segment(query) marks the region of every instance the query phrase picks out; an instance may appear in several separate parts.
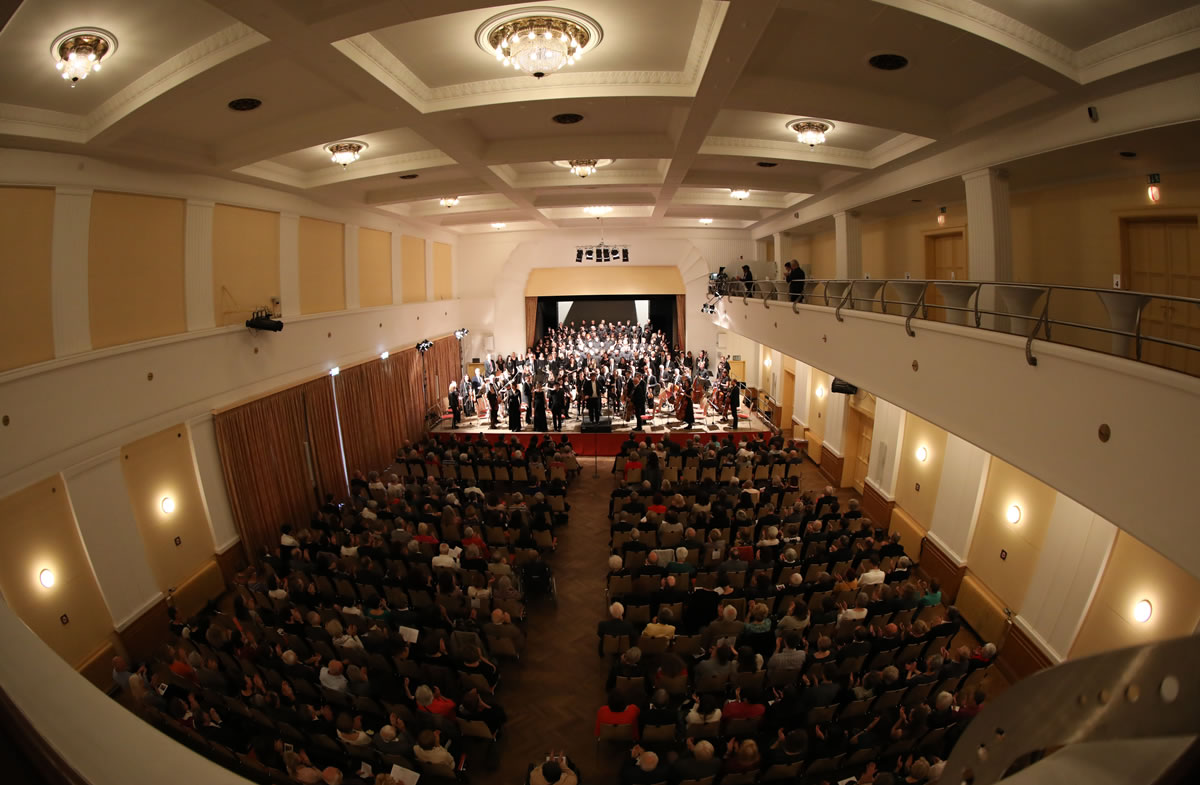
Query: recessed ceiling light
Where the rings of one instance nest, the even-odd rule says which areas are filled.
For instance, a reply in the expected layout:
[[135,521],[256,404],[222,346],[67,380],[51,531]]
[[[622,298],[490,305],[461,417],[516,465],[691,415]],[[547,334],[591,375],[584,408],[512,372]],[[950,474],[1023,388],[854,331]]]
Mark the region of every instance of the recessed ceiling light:
[[777,162],[767,161],[759,161],[755,164],[759,167],[766,168],[773,168],[779,165]]
[[921,203],[923,200],[919,198],[910,199],[912,203]]
[[249,97],[239,98],[233,100],[228,103],[228,107],[232,110],[237,111],[251,111],[260,107],[262,103],[260,99]]
[[700,218],[698,220],[700,224],[707,225],[711,225],[713,222],[713,218]]
[[868,63],[874,68],[886,71],[894,71],[902,69],[909,64],[908,58],[902,55],[891,53],[880,53],[869,58]]
[[561,113],[553,116],[552,118],[553,122],[560,124],[567,125],[579,123],[584,119],[584,115],[573,113]]
[[1137,153],[1133,151],[1122,151],[1118,153],[1120,157],[1128,159],[1137,158]]
[[415,173],[411,173],[407,174],[399,175],[399,179],[406,180],[412,180],[416,179],[420,176]]

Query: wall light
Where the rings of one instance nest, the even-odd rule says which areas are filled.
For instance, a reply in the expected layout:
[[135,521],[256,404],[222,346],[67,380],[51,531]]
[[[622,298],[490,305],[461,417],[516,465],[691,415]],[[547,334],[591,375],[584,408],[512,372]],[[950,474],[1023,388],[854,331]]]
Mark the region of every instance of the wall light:
[[818,385],[815,391],[816,396],[818,399],[823,398],[825,394],[825,390],[822,385]]
[[771,356],[767,355],[764,359],[764,366],[768,368],[772,367],[772,360]]
[[1148,182],[1147,195],[1151,203],[1157,204],[1161,200],[1160,178],[1160,174],[1150,174],[1147,178]]
[[385,351],[380,354],[380,359],[383,360],[387,360],[390,355],[389,351]]
[[175,503],[172,497],[168,496],[164,496],[161,500],[160,505],[163,513],[168,515],[174,512],[175,508]]
[[340,367],[335,366],[329,370],[329,375],[335,377],[340,374]]
[[1134,617],[1137,622],[1142,623],[1146,623],[1152,617],[1153,609],[1151,602],[1146,599],[1142,599],[1134,606]]
[[946,224],[947,216],[947,208],[943,206],[939,208],[939,212],[937,216],[937,222],[939,226],[943,226]]
[[924,462],[928,459],[928,450],[926,446],[920,446],[916,451],[916,456],[919,461]]
[[1016,524],[1021,520],[1022,514],[1021,508],[1017,505],[1013,504],[1006,510],[1006,520],[1011,524]]
[[55,582],[55,574],[49,569],[42,569],[39,574],[39,581],[43,587],[50,588],[54,586]]

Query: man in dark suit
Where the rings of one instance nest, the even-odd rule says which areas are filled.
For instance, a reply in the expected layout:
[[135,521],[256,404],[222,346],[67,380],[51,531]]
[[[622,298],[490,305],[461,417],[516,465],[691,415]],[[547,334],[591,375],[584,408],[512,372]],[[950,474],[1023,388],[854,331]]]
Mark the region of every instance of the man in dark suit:
[[491,355],[489,352],[486,356],[484,364],[484,372],[487,377],[492,377],[496,372],[496,365],[492,359]]
[[633,378],[633,386],[631,394],[635,424],[633,430],[638,431],[643,430],[642,418],[645,416],[647,391],[646,378],[639,373]]
[[729,405],[732,422],[732,429],[735,430],[738,428],[738,421],[739,417],[738,412],[741,392],[736,381],[731,380],[729,392]]
[[566,408],[564,391],[557,381],[551,383],[549,395],[549,400],[551,412],[553,430],[558,431],[562,429],[565,408]]
[[600,413],[601,395],[603,391],[601,384],[597,381],[595,373],[593,371],[583,386],[583,394],[588,410],[589,421],[595,423],[599,421],[600,417]]
[[491,384],[488,384],[486,393],[489,410],[490,424],[490,429],[497,429],[499,420],[499,398],[495,389]]

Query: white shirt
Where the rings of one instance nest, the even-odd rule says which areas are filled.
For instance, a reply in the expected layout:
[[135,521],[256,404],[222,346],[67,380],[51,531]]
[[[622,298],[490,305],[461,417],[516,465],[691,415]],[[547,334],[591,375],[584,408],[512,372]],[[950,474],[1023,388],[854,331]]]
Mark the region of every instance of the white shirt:
[[838,613],[838,622],[846,620],[860,620],[865,618],[867,614],[867,610],[864,608],[851,608]]
[[859,586],[870,585],[875,585],[884,583],[886,576],[882,570],[875,568],[859,576]]
[[431,558],[431,565],[434,567],[439,567],[454,568],[458,566],[457,560],[452,556],[448,554],[440,554]]
[[341,692],[345,692],[347,688],[347,679],[342,675],[335,675],[330,673],[327,667],[322,667],[320,674],[319,680],[322,685],[328,688]]

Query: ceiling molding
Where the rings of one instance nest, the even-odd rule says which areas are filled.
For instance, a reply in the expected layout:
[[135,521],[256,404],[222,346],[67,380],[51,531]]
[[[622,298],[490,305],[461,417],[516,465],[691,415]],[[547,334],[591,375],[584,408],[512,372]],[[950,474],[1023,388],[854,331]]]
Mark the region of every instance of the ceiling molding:
[[1080,72],[1080,81],[1085,84],[1161,59],[1200,47],[1200,5],[1196,5],[1123,32],[1078,51],[1075,58]]
[[556,188],[575,190],[599,186],[656,185],[662,183],[662,173],[659,167],[631,169],[601,169],[585,179],[577,177],[564,170],[521,174],[514,171],[509,166],[495,166],[491,168],[512,187],[522,189],[533,189]]
[[308,171],[297,169],[269,160],[262,161],[235,169],[238,174],[269,180],[296,188],[308,189],[401,172],[455,165],[455,161],[439,150],[433,149],[360,161],[345,169],[340,169],[334,164],[315,170]]
[[85,116],[13,104],[0,103],[0,134],[82,144],[87,143],[88,135]]
[[813,149],[794,141],[782,141],[732,137],[708,136],[700,147],[699,154],[706,155],[736,156],[758,158],[772,158],[868,169],[872,165],[868,153],[825,144]]

